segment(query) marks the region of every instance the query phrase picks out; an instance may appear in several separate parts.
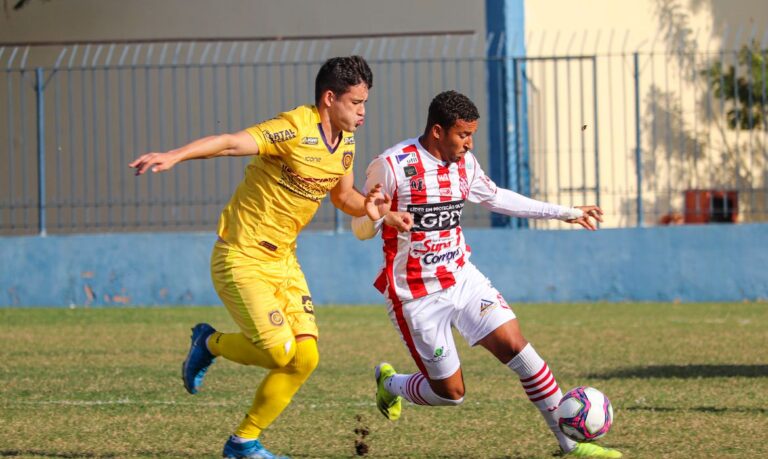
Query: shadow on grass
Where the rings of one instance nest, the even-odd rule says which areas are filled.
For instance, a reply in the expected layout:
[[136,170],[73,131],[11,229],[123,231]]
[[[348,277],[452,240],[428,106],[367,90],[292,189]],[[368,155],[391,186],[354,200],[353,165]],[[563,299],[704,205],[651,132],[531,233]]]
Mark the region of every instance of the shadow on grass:
[[591,378],[603,379],[626,378],[703,378],[726,377],[768,377],[768,365],[651,365],[620,369],[601,373],[591,373],[584,376]]
[[631,411],[665,412],[689,412],[712,413],[738,413],[761,414],[768,414],[768,408],[754,407],[716,407],[710,406],[688,407],[670,407],[648,406],[628,406],[622,408],[622,410]]

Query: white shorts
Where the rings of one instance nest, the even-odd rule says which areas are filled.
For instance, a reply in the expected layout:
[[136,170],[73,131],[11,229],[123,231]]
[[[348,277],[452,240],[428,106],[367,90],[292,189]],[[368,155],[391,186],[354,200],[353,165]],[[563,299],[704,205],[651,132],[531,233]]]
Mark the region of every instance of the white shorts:
[[472,346],[503,324],[517,317],[488,279],[472,263],[466,263],[463,268],[456,276],[456,284],[444,290],[416,299],[403,302],[397,299],[387,298],[388,312],[391,320],[420,370],[434,380],[444,379],[454,374],[460,367],[460,360],[456,348],[451,328],[455,327],[468,343]]

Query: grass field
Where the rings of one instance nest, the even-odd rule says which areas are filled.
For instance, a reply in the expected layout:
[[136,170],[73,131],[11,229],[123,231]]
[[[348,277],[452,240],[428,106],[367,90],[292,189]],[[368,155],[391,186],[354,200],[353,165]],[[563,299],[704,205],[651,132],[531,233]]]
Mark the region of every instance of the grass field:
[[[0,457],[93,458],[148,457],[219,457],[224,442],[247,408],[264,370],[240,366],[219,359],[209,372],[203,392],[193,397],[184,392],[178,373],[188,345],[189,328],[198,321],[207,321],[226,331],[235,327],[222,307],[179,308],[72,309],[0,309]],[[768,448],[768,304],[613,304],[516,306],[524,333],[550,365],[563,388],[590,384],[606,392],[615,408],[615,426],[602,443],[621,449],[627,458],[767,457]],[[380,416],[374,405],[372,367],[384,358],[401,370],[412,371],[414,366],[389,323],[383,307],[319,307],[321,365],[291,405],[261,439],[274,451],[300,458],[354,457],[357,428],[366,427],[370,457],[497,458],[551,458],[558,448],[535,408],[528,402],[512,373],[481,349],[460,348],[467,387],[465,403],[457,408],[429,408],[405,405],[402,420],[392,423]]]

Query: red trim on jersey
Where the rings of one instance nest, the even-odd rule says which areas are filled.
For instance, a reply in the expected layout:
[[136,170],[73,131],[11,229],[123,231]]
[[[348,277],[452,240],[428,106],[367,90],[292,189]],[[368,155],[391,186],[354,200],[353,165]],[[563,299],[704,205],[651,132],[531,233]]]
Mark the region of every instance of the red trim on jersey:
[[[374,287],[384,295],[388,284],[394,289],[394,260],[397,253],[398,243],[398,233],[396,229],[385,224],[384,223],[382,231],[382,238],[384,242],[383,247],[385,262],[385,266],[380,274],[374,282]],[[391,210],[397,210],[398,206],[398,202],[397,191],[395,190],[394,195],[392,199]]]
[[[462,197],[465,201],[468,197],[470,185],[467,179],[466,168],[466,162],[464,158],[463,158],[457,163],[458,167],[458,173],[460,178],[460,182],[459,186]],[[465,187],[461,187],[462,181],[465,185]]]
[[[423,297],[428,293],[422,277],[422,271],[421,258],[412,256],[409,252],[406,264],[406,279],[413,298]],[[424,174],[425,170],[421,156],[416,145],[410,145],[401,150],[405,153],[414,153],[418,161],[405,167],[414,167],[416,171],[415,175],[409,178],[409,181],[416,180],[424,180]],[[419,190],[411,188],[410,193],[411,198],[410,201],[414,204],[423,204],[427,203],[426,186]],[[426,233],[422,232],[411,232],[411,246],[415,242],[423,241],[426,237]]]

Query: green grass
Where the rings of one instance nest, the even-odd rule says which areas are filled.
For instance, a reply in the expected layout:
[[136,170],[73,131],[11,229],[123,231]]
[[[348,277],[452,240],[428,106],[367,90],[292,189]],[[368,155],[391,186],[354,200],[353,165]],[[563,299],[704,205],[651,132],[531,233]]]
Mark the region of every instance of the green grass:
[[[207,321],[224,330],[235,330],[224,308],[179,308],[63,309],[0,309],[0,457],[220,457],[222,444],[247,409],[264,371],[219,360],[208,374],[203,392],[193,397],[185,394],[178,373],[188,345],[189,328],[198,321]],[[601,443],[624,450],[626,458],[768,457],[768,304],[612,304],[516,306],[524,333],[551,366],[562,388],[591,384],[610,396],[615,410],[615,427]],[[281,417],[261,437],[275,451],[297,457],[354,457],[355,428],[368,428],[369,457],[498,458],[551,458],[558,448],[535,408],[527,401],[514,375],[482,349],[469,349],[459,340],[467,390],[464,404],[456,408],[429,408],[405,404],[403,418],[395,423],[386,421],[374,408],[372,367],[384,358],[405,372],[415,368],[381,307],[319,307],[321,365]]]

